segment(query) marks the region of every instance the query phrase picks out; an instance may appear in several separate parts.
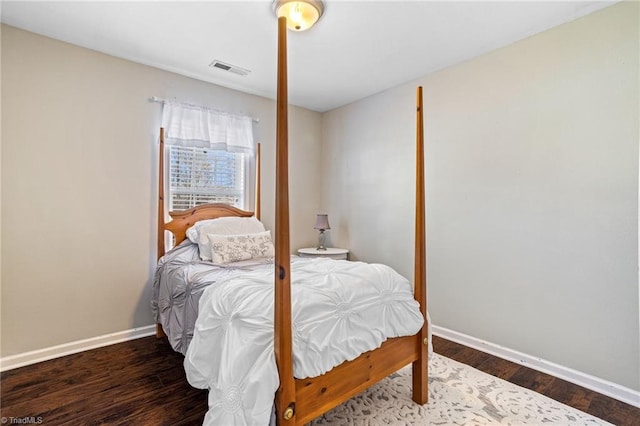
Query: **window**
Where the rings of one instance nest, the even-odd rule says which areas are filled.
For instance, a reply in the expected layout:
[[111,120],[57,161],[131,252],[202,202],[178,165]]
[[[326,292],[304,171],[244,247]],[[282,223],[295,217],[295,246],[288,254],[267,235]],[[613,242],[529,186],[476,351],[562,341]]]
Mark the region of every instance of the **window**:
[[251,117],[243,115],[235,115],[205,107],[168,101],[163,101],[162,127],[164,131],[164,143],[168,145],[166,169],[168,193],[166,199],[169,211],[177,211],[186,210],[202,204],[223,203],[243,209],[247,197],[245,185],[248,181],[246,176],[247,164],[251,161],[254,150],[253,131],[253,121]]
[[222,203],[232,205],[239,208],[243,208],[245,192],[245,168],[246,158],[245,154],[203,148],[176,146],[169,146],[169,211],[185,210],[201,204],[212,203]]

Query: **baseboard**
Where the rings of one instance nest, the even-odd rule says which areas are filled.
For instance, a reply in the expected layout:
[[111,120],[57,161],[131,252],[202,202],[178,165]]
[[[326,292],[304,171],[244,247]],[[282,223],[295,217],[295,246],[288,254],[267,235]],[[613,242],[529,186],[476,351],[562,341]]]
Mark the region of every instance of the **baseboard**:
[[439,326],[433,325],[432,330],[434,335],[444,338],[501,358],[559,378],[610,397],[630,405],[640,408],[640,392],[594,376],[539,358],[526,354],[489,342]]
[[0,371],[5,371],[72,354],[139,338],[155,335],[156,325],[151,325],[109,334],[37,350],[0,358]]

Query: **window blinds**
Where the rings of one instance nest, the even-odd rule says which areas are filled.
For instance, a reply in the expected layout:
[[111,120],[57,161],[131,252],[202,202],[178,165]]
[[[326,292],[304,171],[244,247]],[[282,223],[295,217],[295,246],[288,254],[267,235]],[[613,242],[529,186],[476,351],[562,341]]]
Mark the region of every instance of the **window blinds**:
[[169,207],[171,211],[188,209],[201,204],[212,203],[220,203],[241,206],[244,194],[244,155],[240,154],[189,147],[169,146],[169,176],[170,182],[169,195]]

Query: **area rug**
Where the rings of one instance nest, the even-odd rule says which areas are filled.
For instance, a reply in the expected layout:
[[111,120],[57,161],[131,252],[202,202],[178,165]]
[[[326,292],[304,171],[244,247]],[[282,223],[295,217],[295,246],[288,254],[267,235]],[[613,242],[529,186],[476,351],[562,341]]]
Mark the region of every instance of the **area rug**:
[[411,366],[406,367],[312,422],[312,425],[487,425],[493,424],[512,425],[530,424],[537,425],[547,424],[554,425],[610,425],[607,422],[529,390],[505,381],[440,355],[434,353],[429,363],[429,402],[423,406],[415,404],[411,399]]

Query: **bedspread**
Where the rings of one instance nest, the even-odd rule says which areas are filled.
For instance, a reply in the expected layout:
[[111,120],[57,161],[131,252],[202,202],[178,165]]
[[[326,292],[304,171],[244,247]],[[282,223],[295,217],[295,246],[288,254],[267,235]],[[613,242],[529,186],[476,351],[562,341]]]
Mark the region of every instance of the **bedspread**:
[[222,278],[229,277],[241,270],[263,268],[267,270],[273,270],[272,260],[267,259],[251,262],[238,262],[234,265],[218,266],[206,261],[202,261],[199,257],[197,245],[186,239],[183,243],[168,252],[160,259],[156,271],[153,284],[151,306],[155,321],[161,324],[170,344],[175,351],[185,354],[193,334],[193,329],[198,313],[198,306],[199,300],[205,288],[215,283]]
[[[345,361],[354,359],[362,353],[377,348],[388,338],[416,334],[424,322],[410,283],[388,266],[317,258],[297,258],[292,261],[291,274],[294,374],[296,378],[314,377],[322,374]],[[246,272],[218,281],[216,285],[207,287],[201,297],[193,338],[186,354],[184,365],[188,381],[192,386],[209,390],[209,408],[204,423],[208,425],[267,425],[270,419],[274,395],[279,383],[273,348],[274,284],[272,269]]]

